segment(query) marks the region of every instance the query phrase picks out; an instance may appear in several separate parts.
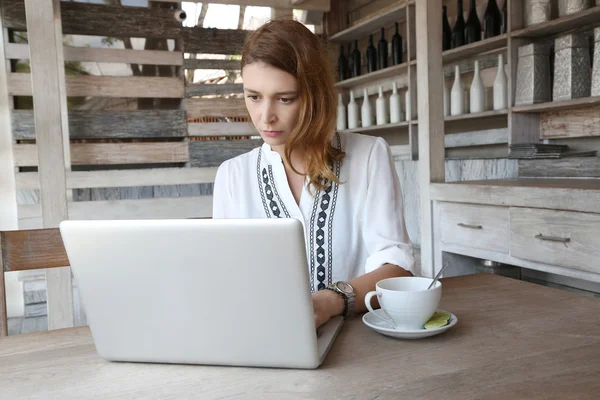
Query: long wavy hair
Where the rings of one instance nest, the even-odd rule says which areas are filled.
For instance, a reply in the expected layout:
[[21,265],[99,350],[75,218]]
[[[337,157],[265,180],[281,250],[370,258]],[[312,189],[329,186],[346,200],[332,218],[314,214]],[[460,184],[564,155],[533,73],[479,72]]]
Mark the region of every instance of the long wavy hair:
[[[330,143],[335,131],[337,104],[333,67],[329,61],[325,44],[301,23],[291,20],[272,20],[249,34],[242,48],[241,68],[255,62],[261,62],[289,73],[297,79],[299,90],[300,108],[298,125],[292,130],[285,145],[285,157],[291,162],[291,155],[294,150],[301,149],[304,153],[306,174],[309,178],[309,185],[319,190],[323,190],[329,182],[339,183],[332,169],[334,161],[343,159],[344,153]],[[293,172],[300,174],[292,164]]]

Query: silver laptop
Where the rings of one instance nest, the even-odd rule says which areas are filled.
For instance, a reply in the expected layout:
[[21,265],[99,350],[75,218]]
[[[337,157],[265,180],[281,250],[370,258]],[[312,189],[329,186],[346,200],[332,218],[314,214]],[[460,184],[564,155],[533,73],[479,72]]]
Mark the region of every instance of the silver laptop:
[[302,222],[295,219],[189,219],[171,220],[64,221],[59,226],[98,354],[106,360],[119,361],[316,369],[324,360],[343,323],[342,316],[332,319],[317,331],[315,327]]

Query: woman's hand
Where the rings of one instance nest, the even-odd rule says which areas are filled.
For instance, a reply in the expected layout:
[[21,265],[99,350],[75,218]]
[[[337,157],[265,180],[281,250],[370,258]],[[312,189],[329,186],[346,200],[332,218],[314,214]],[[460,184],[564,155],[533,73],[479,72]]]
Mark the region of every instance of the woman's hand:
[[324,289],[326,290],[320,290],[312,294],[312,296],[315,320],[315,325],[317,328],[326,322],[332,317],[341,314],[344,309],[344,300],[340,295],[330,290]]

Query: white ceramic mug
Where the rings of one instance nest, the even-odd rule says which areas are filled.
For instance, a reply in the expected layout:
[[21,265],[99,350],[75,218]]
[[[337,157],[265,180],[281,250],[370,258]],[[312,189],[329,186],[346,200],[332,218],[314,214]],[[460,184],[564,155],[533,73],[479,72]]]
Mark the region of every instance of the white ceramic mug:
[[[424,325],[437,310],[441,298],[442,290],[442,285],[439,280],[429,291],[427,288],[433,279],[422,277],[397,277],[381,280],[376,285],[376,290],[366,294],[365,299],[366,307],[377,317],[383,320],[396,329],[414,330],[423,329]],[[383,317],[381,312],[376,313],[370,304],[373,296],[377,296],[382,311],[388,318]]]

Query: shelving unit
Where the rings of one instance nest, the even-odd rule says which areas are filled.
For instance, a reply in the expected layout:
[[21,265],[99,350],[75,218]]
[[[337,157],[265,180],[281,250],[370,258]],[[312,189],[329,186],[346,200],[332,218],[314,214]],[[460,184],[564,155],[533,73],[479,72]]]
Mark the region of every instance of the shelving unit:
[[368,85],[380,81],[393,78],[404,75],[407,75],[409,66],[416,66],[416,60],[414,60],[409,63],[407,62],[369,73],[364,74],[360,76],[344,80],[336,83],[336,87],[345,89],[354,87]]
[[503,110],[496,110],[486,111],[478,113],[470,113],[459,115],[446,117],[445,120],[447,122],[459,121],[472,120],[484,119],[494,117],[500,117],[508,115],[508,110],[507,109]]
[[592,97],[586,97],[574,99],[541,103],[529,105],[512,106],[512,112],[517,113],[537,113],[553,111],[590,107],[600,105],[600,96],[596,96]]
[[402,128],[408,128],[410,124],[417,125],[417,121],[403,121],[398,123],[381,125],[375,125],[368,127],[361,127],[350,129],[341,130],[340,132],[353,133],[358,133],[371,134],[369,135],[380,133],[386,131]]
[[442,54],[442,60],[444,65],[455,63],[472,57],[492,52],[497,52],[502,50],[506,50],[508,42],[508,37],[507,33],[502,35],[483,40],[467,45],[445,51]]
[[581,12],[561,17],[557,19],[516,30],[512,32],[511,37],[516,38],[537,38],[550,37],[555,35],[569,32],[575,30],[584,30],[598,25],[600,21],[600,6],[595,6]]

